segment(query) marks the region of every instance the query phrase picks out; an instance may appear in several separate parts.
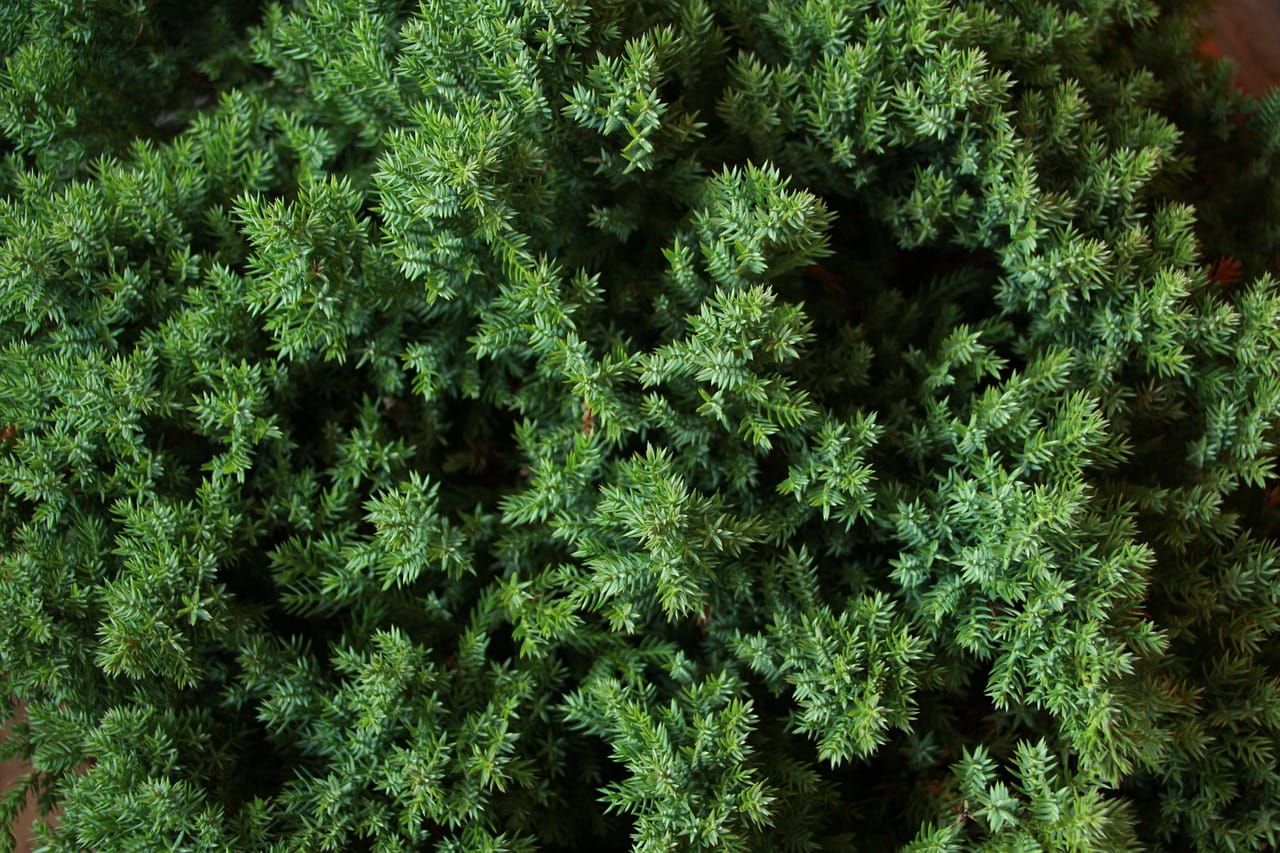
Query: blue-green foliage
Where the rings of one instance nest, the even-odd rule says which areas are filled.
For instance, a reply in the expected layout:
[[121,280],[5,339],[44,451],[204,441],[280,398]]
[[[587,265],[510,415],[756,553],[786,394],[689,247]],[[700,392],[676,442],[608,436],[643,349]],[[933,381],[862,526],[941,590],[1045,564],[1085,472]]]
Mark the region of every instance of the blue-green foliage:
[[[310,0],[270,5],[0,0],[0,692],[24,704],[4,749],[32,770],[0,803],[6,825],[30,793],[51,816],[41,830],[48,850],[916,850],[1271,849],[1280,834],[1280,573],[1275,482],[1280,418],[1280,93],[1258,102],[1230,92],[1223,68],[1190,57],[1194,33],[1180,9],[1147,0],[883,0]],[[1227,254],[1242,265],[1238,283],[1210,271]]]

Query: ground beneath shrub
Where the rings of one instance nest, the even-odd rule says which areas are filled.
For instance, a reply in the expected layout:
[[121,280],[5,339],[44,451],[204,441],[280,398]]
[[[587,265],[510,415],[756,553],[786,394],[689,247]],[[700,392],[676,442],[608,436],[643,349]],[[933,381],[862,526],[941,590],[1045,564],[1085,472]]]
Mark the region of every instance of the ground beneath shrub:
[[1218,53],[1234,61],[1237,66],[1237,83],[1246,91],[1259,95],[1280,82],[1280,0],[1225,0],[1215,6],[1208,20],[1211,40]]

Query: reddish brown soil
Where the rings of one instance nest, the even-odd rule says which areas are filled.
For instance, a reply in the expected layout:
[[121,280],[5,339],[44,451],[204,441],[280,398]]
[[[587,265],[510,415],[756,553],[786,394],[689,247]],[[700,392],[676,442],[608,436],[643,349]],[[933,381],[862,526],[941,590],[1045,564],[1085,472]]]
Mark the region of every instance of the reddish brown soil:
[[1208,19],[1209,30],[1214,44],[1222,55],[1234,61],[1237,67],[1237,83],[1246,91],[1260,95],[1280,83],[1280,0],[1225,0],[1216,5]]
[[[15,853],[28,853],[32,849],[30,827],[36,815],[33,801],[29,800],[27,811],[19,819],[14,829],[14,833],[16,841]],[[7,791],[20,777],[26,773],[28,768],[16,760],[0,763],[0,791]],[[8,734],[9,726],[5,726],[0,733],[0,740]]]

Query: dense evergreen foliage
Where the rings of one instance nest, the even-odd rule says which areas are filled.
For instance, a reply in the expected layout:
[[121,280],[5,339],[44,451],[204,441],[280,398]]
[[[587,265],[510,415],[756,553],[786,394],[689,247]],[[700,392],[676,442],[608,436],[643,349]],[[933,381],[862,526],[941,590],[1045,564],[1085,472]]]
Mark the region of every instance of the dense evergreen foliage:
[[34,769],[0,804],[5,824],[30,794],[49,812],[48,850],[377,850],[1265,850],[1280,844],[1280,558],[1275,457],[1280,450],[1280,93],[1256,102],[1231,90],[1228,68],[1193,55],[1196,32],[1179,0],[423,0],[311,0],[282,5],[131,0],[0,0],[0,693],[25,709],[4,749]]

